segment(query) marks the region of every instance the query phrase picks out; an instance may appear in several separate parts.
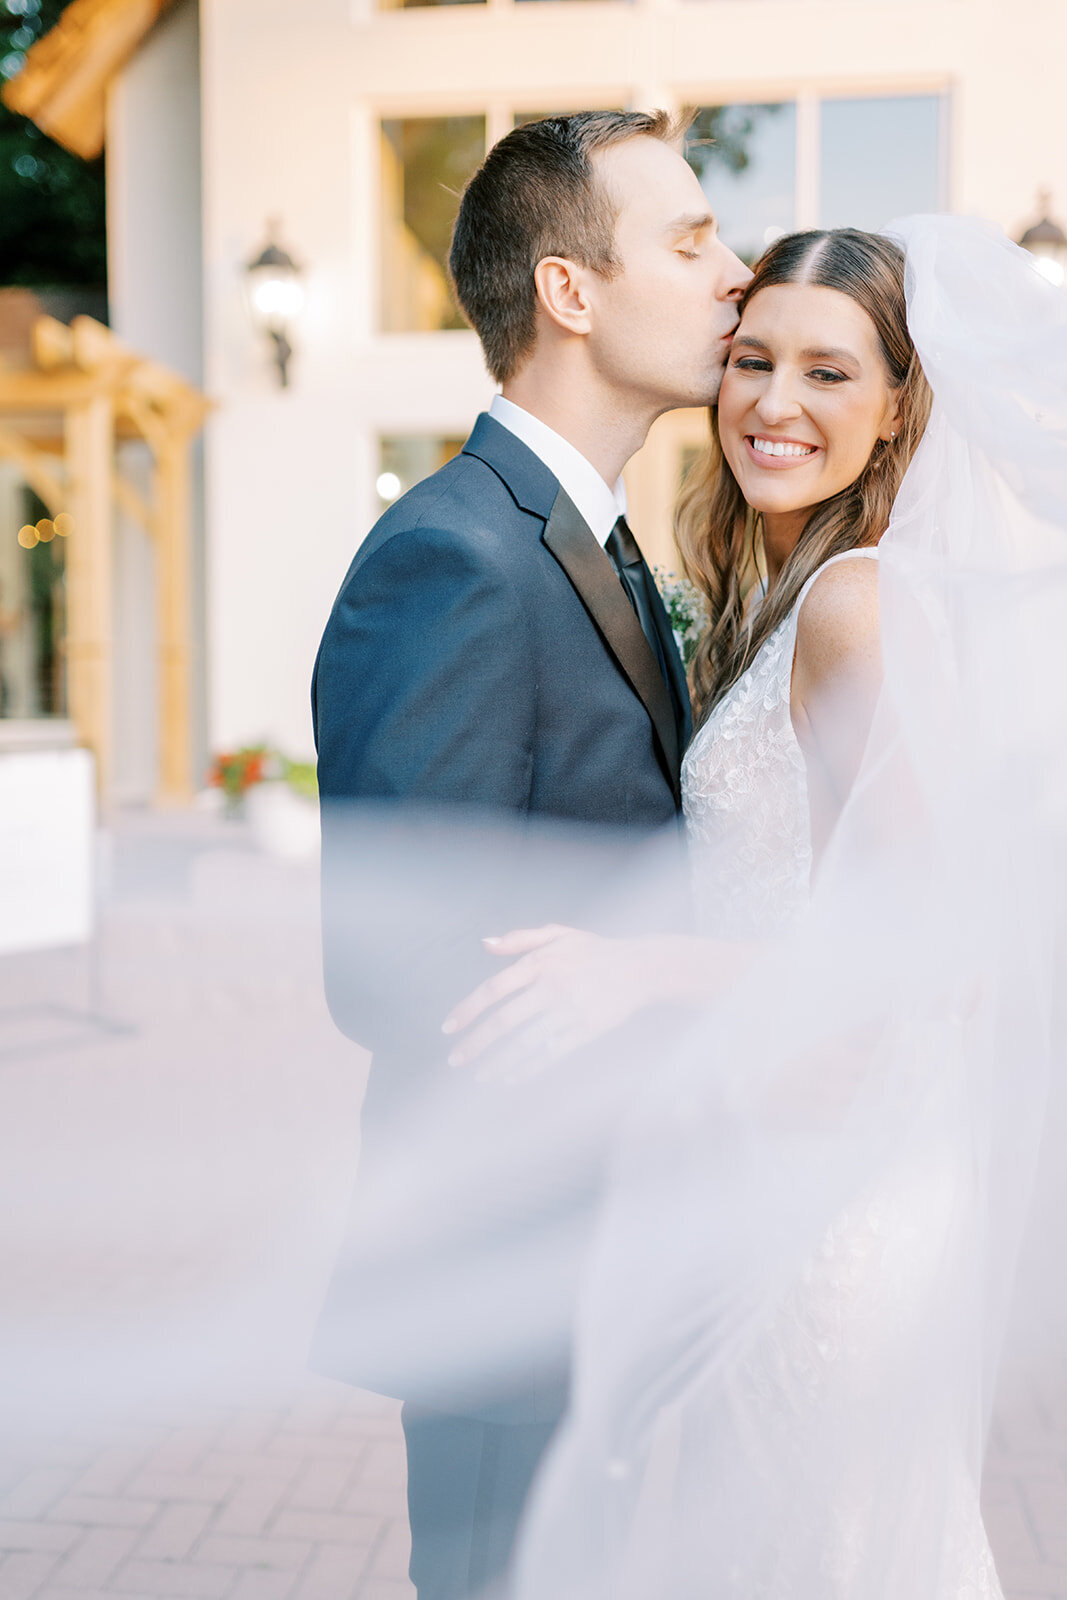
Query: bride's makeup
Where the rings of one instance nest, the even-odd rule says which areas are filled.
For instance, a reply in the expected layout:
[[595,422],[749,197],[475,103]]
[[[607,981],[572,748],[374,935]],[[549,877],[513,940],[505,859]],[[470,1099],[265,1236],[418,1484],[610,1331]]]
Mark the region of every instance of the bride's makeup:
[[718,424],[722,450],[748,504],[768,518],[798,519],[797,538],[809,511],[857,480],[881,440],[890,438],[895,424],[895,400],[873,322],[857,303],[839,290],[808,284],[782,284],[763,288],[747,305],[734,339],[719,401]]

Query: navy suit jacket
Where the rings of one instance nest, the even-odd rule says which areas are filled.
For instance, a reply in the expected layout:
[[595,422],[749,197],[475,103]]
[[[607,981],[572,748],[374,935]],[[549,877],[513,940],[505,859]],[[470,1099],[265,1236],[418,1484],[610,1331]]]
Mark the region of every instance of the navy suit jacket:
[[[684,673],[665,611],[656,594],[656,622],[672,681],[668,686],[611,562],[548,467],[504,426],[483,414],[461,454],[390,507],[360,546],[335,601],[318,654],[312,691],[323,821],[324,962],[330,1011],[343,1031],[375,1051],[363,1120],[363,1164],[373,1163],[377,1129],[395,1117],[396,1088],[443,1064],[439,1019],[488,969],[487,960],[451,889],[398,922],[420,932],[391,953],[379,927],[352,913],[375,880],[387,891],[394,876],[379,847],[347,832],[348,808],[431,808],[488,822],[494,815],[592,825],[614,839],[677,830],[680,759],[691,727]],[[316,1340],[319,1368],[410,1398],[403,1376],[375,1372],[351,1352],[359,1340],[354,1285],[361,1273],[341,1265]],[[567,908],[546,905],[504,925],[567,919]],[[423,1033],[404,990],[420,996]]]
[[650,827],[670,822],[679,805],[679,759],[690,729],[684,673],[663,607],[657,606],[673,688],[670,692],[610,561],[546,465],[502,425],[483,414],[460,456],[405,495],[382,517],[357,551],[330,615],[315,667],[312,691],[320,789],[324,801],[362,799],[443,802],[606,825]]

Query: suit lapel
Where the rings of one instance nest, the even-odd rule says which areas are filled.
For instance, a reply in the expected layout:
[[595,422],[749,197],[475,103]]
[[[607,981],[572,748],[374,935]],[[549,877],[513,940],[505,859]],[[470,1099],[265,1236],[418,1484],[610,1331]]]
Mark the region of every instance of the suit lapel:
[[680,764],[678,732],[670,695],[657,661],[611,562],[568,496],[560,488],[544,530],[543,541],[567,575],[618,664],[645,707],[652,722],[671,782],[677,794]]

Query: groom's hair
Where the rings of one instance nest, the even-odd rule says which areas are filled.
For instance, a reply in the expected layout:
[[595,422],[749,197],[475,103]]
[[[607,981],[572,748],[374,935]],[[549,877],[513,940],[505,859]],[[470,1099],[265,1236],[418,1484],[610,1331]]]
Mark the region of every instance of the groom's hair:
[[487,366],[497,383],[513,377],[533,348],[536,334],[535,267],[545,257],[561,256],[610,278],[622,268],[615,251],[616,206],[594,169],[592,153],[642,135],[673,144],[684,128],[664,110],[651,113],[599,111],[547,118],[517,127],[494,146],[465,189],[454,228],[449,266],[457,301],[481,340]]

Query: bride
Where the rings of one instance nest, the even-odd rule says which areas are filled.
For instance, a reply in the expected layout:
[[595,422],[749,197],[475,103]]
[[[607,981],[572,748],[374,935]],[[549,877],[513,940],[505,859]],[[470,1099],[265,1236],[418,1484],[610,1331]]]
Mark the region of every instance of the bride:
[[846,230],[785,236],[762,257],[744,298],[707,458],[689,481],[679,540],[710,617],[692,672],[697,727],[682,777],[699,930],[687,936],[610,940],[553,925],[490,941],[497,955],[516,958],[453,1012],[454,1062],[512,1074],[547,1054],[564,1055],[652,1004],[686,1005],[694,1021],[684,1047],[654,1064],[622,1135],[583,1292],[571,1412],[535,1493],[514,1583],[521,1600],[731,1596],[779,1600],[990,1600],[1001,1595],[977,1499],[992,1384],[1054,1050],[1051,961],[1063,862],[1065,678],[1056,656],[1067,616],[1067,309],[1013,245],[980,224],[925,217],[882,237]]

